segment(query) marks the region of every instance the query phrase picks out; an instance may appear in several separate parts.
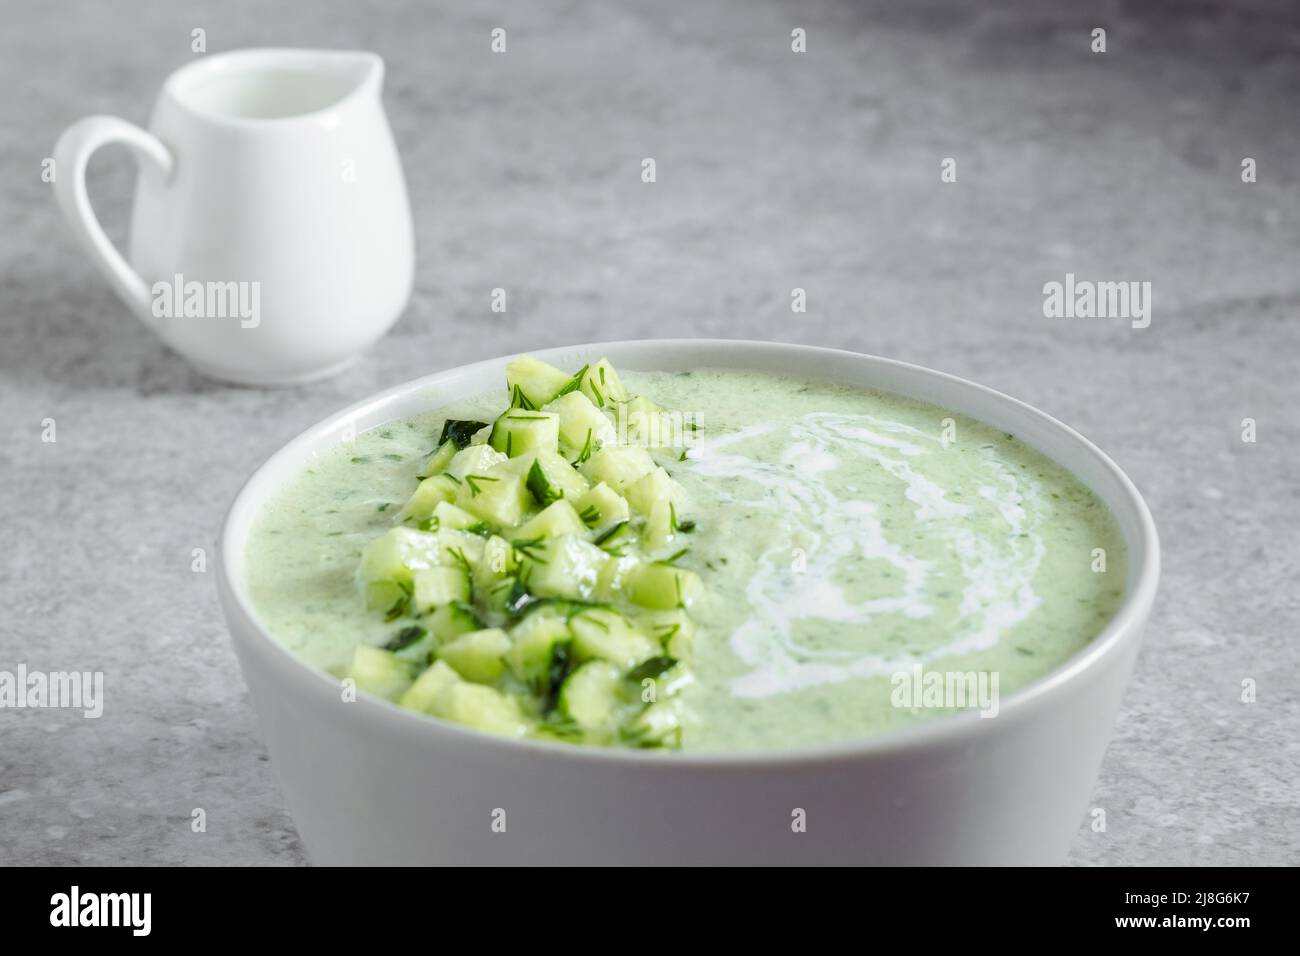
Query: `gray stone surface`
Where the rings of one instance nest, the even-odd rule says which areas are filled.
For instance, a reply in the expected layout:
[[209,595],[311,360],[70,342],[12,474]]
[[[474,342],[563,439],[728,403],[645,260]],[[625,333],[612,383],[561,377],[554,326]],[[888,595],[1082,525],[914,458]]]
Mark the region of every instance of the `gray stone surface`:
[[[1108,813],[1104,834],[1082,823],[1069,860],[1075,864],[1298,863],[1298,515],[1296,385],[1300,306],[1296,19],[1278,19],[1286,4],[1254,3],[1229,20],[1213,4],[1106,4],[1087,14],[1080,5],[849,2],[672,4],[534,2],[526,4],[156,3],[81,0],[10,10],[0,42],[2,216],[0,292],[0,668],[105,670],[107,712],[97,722],[59,711],[0,711],[0,863],[303,863],[304,854],[278,794],[207,574],[191,572],[191,549],[211,546],[223,510],[245,476],[284,440],[327,413],[383,386],[457,363],[530,347],[645,336],[752,337],[832,345],[898,357],[979,380],[1036,404],[1079,428],[1118,459],[1149,499],[1164,539],[1166,572],[1148,638],[1093,800]],[[281,43],[374,48],[388,60],[387,105],[407,170],[419,240],[416,295],[400,325],[357,366],[332,381],[280,393],[227,388],[200,379],[129,317],[74,247],[38,172],[62,127],[83,113],[110,112],[143,123],[162,77],[186,61],[191,28],[206,28],[210,50]],[[1041,287],[1069,270],[1082,277],[1151,280],[1155,289],[1153,325],[1043,318]],[[110,149],[92,165],[92,195],[120,241],[133,178],[124,154]],[[488,312],[489,290],[510,289],[508,316]],[[1089,28],[1109,28],[1109,53],[1088,52]],[[488,31],[509,29],[509,53],[489,54]],[[793,286],[808,289],[808,315],[789,312]],[[809,53],[790,53],[789,30],[807,28]],[[940,159],[957,158],[958,183],[939,183]],[[1259,183],[1240,182],[1241,157],[1258,159]],[[1258,444],[1238,440],[1242,417],[1258,420]],[[657,158],[658,183],[639,182],[643,156]],[[1245,677],[1258,681],[1258,703],[1239,701]],[[40,442],[44,418],[57,420],[57,444]],[[190,832],[194,807],[206,809],[207,833]]]

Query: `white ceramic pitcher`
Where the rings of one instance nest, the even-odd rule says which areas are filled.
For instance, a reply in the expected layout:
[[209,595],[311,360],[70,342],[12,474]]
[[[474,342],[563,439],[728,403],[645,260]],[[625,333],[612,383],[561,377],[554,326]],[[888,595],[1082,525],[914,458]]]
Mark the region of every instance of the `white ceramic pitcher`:
[[[60,137],[55,152],[55,195],[77,236],[123,301],[174,350],[208,376],[244,384],[284,385],[322,377],[342,369],[392,326],[409,300],[414,268],[413,231],[402,168],[381,103],[383,60],[367,52],[261,49],[209,55],[171,74],[159,94],[148,132],[114,116],[90,116],[75,123]],[[85,183],[86,164],[97,147],[114,142],[128,146],[140,163],[132,220],[128,263],[107,239],[90,206]]]

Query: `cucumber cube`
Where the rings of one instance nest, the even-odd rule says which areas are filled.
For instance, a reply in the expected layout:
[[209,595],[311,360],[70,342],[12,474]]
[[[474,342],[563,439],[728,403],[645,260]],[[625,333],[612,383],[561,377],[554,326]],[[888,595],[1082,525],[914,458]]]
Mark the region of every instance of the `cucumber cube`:
[[460,530],[472,533],[478,533],[487,530],[486,524],[483,520],[451,503],[450,499],[439,502],[434,508],[430,517],[430,530]]
[[579,391],[567,393],[546,406],[546,410],[557,414],[559,421],[559,440],[566,453],[573,456],[585,454],[589,455],[603,445],[613,442],[616,437],[615,427],[608,417],[594,405],[587,395]]
[[624,443],[647,447],[671,448],[681,443],[681,436],[676,433],[678,420],[666,413],[662,407],[642,396],[638,396],[616,409],[616,425],[620,440]]
[[426,476],[432,476],[442,473],[451,462],[459,449],[456,443],[452,441],[445,441],[429,456],[425,463],[422,474]]
[[612,555],[622,555],[627,553],[629,549],[636,545],[637,536],[630,521],[622,521],[615,524],[594,538],[593,543],[597,544],[601,549]]
[[585,535],[588,530],[572,504],[566,499],[562,498],[555,501],[513,532],[512,539],[530,541],[539,538],[555,538],[564,535]]
[[378,647],[360,645],[355,649],[349,675],[359,689],[394,702],[402,696],[413,683],[418,667],[393,653]]
[[634,446],[611,445],[600,449],[578,467],[581,473],[593,483],[604,482],[621,494],[637,481],[655,469],[655,462],[645,449]]
[[479,562],[475,565],[472,580],[474,588],[485,591],[515,570],[515,561],[514,550],[507,540],[494,534],[485,543],[483,555]]
[[505,632],[499,629],[491,628],[471,632],[461,635],[439,649],[438,658],[446,663],[467,680],[479,683],[493,683],[505,669],[504,655],[511,649],[512,642]]
[[387,611],[397,608],[393,616],[400,616],[404,604],[409,603],[411,583],[391,580],[379,580],[364,583],[364,590],[367,610]]
[[574,651],[580,659],[599,659],[611,662],[624,670],[659,655],[661,651],[659,644],[644,635],[626,618],[617,612],[601,608],[589,608],[569,618],[569,627],[574,637]]
[[652,703],[625,724],[621,729],[620,735],[627,743],[646,748],[680,748],[682,729],[682,710],[678,700],[670,698]]
[[525,477],[499,467],[486,474],[466,474],[456,501],[457,506],[497,528],[517,525],[522,519],[527,508],[532,502],[532,498],[525,485]]
[[592,487],[574,501],[574,507],[585,524],[598,536],[618,522],[627,520],[629,516],[629,507],[627,501],[603,481]]
[[464,602],[452,602],[439,606],[426,621],[427,625],[436,642],[440,644],[446,643],[463,634],[478,630],[482,626],[475,614],[473,608]]
[[521,468],[526,477],[526,484],[538,505],[544,506],[559,498],[565,497],[572,499],[582,495],[588,490],[589,483],[562,455],[552,451],[539,451],[528,455],[527,467]]
[[582,665],[568,677],[560,691],[558,705],[562,713],[572,718],[582,728],[587,731],[599,730],[608,725],[621,704],[622,672],[616,664],[602,660],[593,660]]
[[550,412],[511,409],[498,418],[489,439],[489,446],[513,459],[534,450],[556,451],[558,447],[559,425],[558,416]]
[[629,576],[641,563],[640,559],[630,555],[611,555],[602,568],[597,582],[597,596],[600,601],[612,603],[627,601],[627,589]]
[[600,572],[608,557],[602,550],[574,535],[563,535],[520,549],[523,554],[521,562],[523,579],[530,591],[538,596],[587,601],[595,594]]
[[570,384],[572,376],[549,364],[530,356],[521,356],[508,363],[505,370],[507,387],[511,395],[511,406],[537,409],[553,400],[560,391]]
[[613,403],[626,402],[630,396],[607,358],[602,358],[596,364],[589,367],[582,378],[581,391],[599,408],[604,408]]
[[632,602],[642,607],[663,610],[678,608],[687,610],[703,590],[702,582],[694,572],[662,563],[654,562],[642,564],[628,575],[626,589],[628,596]]
[[674,503],[681,496],[679,487],[662,467],[655,467],[628,486],[625,495],[630,506],[641,515],[649,515],[657,502]]
[[466,475],[486,473],[506,460],[507,456],[484,444],[482,445],[472,445],[456,453],[447,467],[446,473],[463,482]]
[[675,536],[675,505],[669,500],[658,500],[651,507],[641,532],[642,551],[651,555],[659,555],[667,549]]
[[368,544],[363,550],[359,570],[359,576],[363,582],[387,580],[406,582],[411,580],[413,572],[434,566],[439,563],[439,552],[443,544],[438,535],[403,527],[394,527]]
[[529,687],[534,694],[545,697],[549,692],[552,666],[556,645],[570,643],[571,637],[564,613],[544,607],[530,612],[510,633],[512,646],[506,655],[506,662],[514,676]]
[[444,689],[454,683],[461,681],[461,677],[448,665],[441,661],[436,661],[417,677],[412,685],[397,701],[400,706],[412,710],[425,713],[430,712],[434,701]]
[[459,566],[439,566],[416,572],[414,576],[414,589],[413,602],[418,612],[422,614],[441,606],[456,602],[468,602],[470,595],[470,584],[468,570]]
[[661,643],[667,656],[680,660],[689,660],[691,656],[691,647],[696,628],[695,623],[683,609],[671,610],[648,611],[637,615],[635,620],[639,628]]
[[500,735],[517,737],[527,733],[527,725],[516,702],[493,689],[484,685],[461,681],[446,686],[434,699],[431,708],[433,714],[469,727]]
[[409,519],[426,520],[440,502],[453,502],[458,492],[458,483],[446,474],[439,474],[423,479],[397,516],[400,522]]

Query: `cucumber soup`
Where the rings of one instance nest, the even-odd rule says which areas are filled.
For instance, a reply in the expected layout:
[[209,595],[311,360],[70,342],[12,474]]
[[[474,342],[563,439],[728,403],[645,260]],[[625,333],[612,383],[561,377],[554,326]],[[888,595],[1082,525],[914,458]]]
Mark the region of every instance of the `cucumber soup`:
[[983,711],[995,714],[997,696],[1044,676],[1100,633],[1124,597],[1125,557],[1121,534],[1105,506],[1071,474],[1008,434],[929,404],[854,387],[732,370],[621,374],[604,361],[568,372],[527,357],[508,365],[506,389],[369,431],[317,458],[266,505],[248,540],[248,585],[258,614],[272,636],[309,662],[407,708],[496,733],[590,744],[709,751],[773,749],[842,741],[971,707],[978,677]]

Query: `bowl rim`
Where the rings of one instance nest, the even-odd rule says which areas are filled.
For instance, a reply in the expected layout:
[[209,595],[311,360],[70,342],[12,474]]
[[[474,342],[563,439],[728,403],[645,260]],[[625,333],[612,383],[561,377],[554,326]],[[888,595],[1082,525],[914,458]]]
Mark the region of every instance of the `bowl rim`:
[[[1128,645],[1139,641],[1157,589],[1160,567],[1159,539],[1149,509],[1130,479],[1109,456],[1078,432],[1039,409],[987,386],[920,365],[849,350],[762,340],[706,338],[613,340],[531,350],[453,366],[397,384],[362,399],[308,426],[270,455],[242,484],[225,513],[217,542],[217,582],[227,626],[237,646],[242,633],[254,635],[255,648],[321,691],[337,696],[340,680],[303,659],[269,635],[235,578],[231,563],[237,559],[236,544],[244,546],[252,519],[237,529],[232,520],[241,509],[255,516],[268,497],[257,497],[257,507],[248,506],[254,484],[281,459],[315,447],[321,435],[344,421],[359,418],[455,375],[484,371],[525,353],[542,359],[567,357],[576,352],[619,351],[644,347],[753,350],[776,349],[877,364],[907,375],[942,380],[1007,405],[1064,436],[1101,465],[1119,489],[1119,496],[1136,520],[1134,538],[1126,541],[1131,582],[1117,611],[1098,635],[1056,668],[999,698],[998,718],[984,721],[974,709],[938,716],[913,724],[825,744],[746,751],[668,751],[588,746],[494,735],[407,710],[370,694],[359,693],[351,706],[361,719],[377,719],[389,732],[444,737],[447,745],[472,746],[508,755],[629,766],[667,766],[703,769],[767,769],[837,763],[974,743],[1000,733],[999,728],[1032,718],[1068,688],[1083,682],[1120,656]],[[980,420],[957,406],[949,410]],[[1116,503],[1106,499],[1107,509],[1117,513]]]

